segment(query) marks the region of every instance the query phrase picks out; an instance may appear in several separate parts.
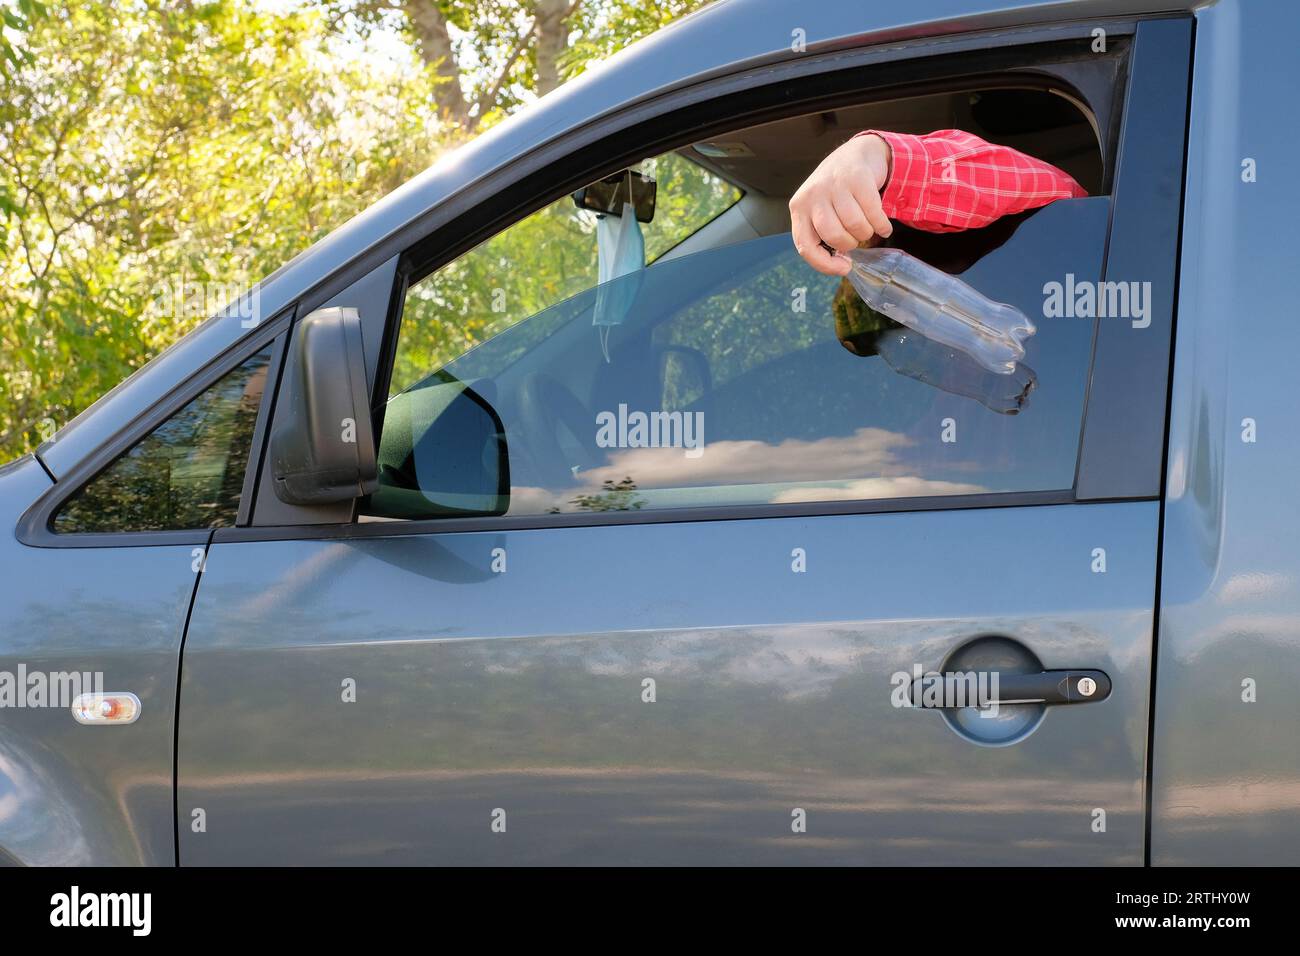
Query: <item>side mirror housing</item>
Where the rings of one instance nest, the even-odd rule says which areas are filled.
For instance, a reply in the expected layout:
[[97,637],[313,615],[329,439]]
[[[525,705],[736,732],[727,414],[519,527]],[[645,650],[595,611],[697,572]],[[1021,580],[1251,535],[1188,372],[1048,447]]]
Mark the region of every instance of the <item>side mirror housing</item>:
[[300,321],[294,330],[286,366],[286,382],[276,410],[276,425],[269,439],[275,491],[279,500],[296,505],[318,505],[350,500],[373,492],[378,485],[376,456],[372,430],[361,325],[356,308],[332,307],[315,311]]

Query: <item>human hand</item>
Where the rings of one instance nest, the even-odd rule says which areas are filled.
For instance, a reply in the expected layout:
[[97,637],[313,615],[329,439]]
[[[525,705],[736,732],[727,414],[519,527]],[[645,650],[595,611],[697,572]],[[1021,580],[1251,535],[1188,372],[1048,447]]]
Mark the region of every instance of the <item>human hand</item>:
[[880,191],[888,179],[892,157],[889,145],[881,136],[872,134],[854,137],[829,154],[796,192],[789,203],[793,236],[797,251],[814,269],[825,274],[843,276],[851,270],[846,257],[832,255],[822,244],[844,254],[876,235],[885,238],[892,233],[892,224],[882,209]]

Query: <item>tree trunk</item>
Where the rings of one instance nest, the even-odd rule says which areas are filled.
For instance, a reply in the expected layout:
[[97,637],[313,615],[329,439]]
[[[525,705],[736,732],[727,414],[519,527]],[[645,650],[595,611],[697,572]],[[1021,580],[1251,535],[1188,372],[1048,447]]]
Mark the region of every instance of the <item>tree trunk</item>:
[[567,18],[572,9],[578,5],[571,0],[536,0],[536,59],[537,65],[536,92],[542,96],[560,85],[558,58],[567,46],[569,30]]
[[435,102],[442,117],[463,125],[468,121],[468,106],[460,84],[460,71],[455,56],[447,23],[437,0],[403,0],[405,14],[417,38],[419,52],[425,64],[434,68],[438,76],[444,80],[435,89]]

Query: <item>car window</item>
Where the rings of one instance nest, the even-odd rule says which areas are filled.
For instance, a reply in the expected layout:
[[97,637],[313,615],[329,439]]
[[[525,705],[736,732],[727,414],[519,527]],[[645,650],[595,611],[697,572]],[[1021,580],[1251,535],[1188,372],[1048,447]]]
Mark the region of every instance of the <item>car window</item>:
[[52,526],[56,532],[135,532],[223,527],[235,525],[251,443],[269,362],[269,350],[263,350],[245,361],[155,429],[69,499],[55,515]]
[[[1038,325],[1014,374],[997,374],[866,309],[846,281],[816,273],[797,256],[788,232],[663,260],[608,283],[578,291],[451,360],[426,367],[423,377],[389,399],[380,443],[381,489],[362,505],[362,515],[409,518],[471,513],[529,515],[1067,490],[1072,488],[1091,353],[1094,319],[1045,317],[1044,288],[1055,281],[1082,285],[1099,278],[1107,224],[1107,199],[1064,200],[984,229],[942,236],[898,229],[890,242],[960,277],[990,299],[1015,305]],[[457,314],[424,309],[415,313],[416,335],[423,324],[456,325]],[[417,285],[406,299],[424,301]],[[409,313],[400,334],[411,332]]]
[[[406,298],[401,335],[391,378],[390,393],[401,392],[467,350],[551,305],[598,284],[596,215],[565,197],[516,223],[410,288]],[[642,225],[646,261],[651,263],[735,204],[742,194],[735,186],[673,152],[639,165],[638,170],[656,181],[658,197],[653,220]]]

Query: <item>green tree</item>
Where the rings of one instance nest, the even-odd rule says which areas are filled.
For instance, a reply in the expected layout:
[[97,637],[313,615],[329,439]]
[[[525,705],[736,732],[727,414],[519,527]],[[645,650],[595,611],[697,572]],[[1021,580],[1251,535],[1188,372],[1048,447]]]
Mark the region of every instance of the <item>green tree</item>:
[[[626,0],[312,0],[270,4],[262,0],[101,0],[45,7],[35,0],[0,0],[0,356],[0,460],[29,450],[136,368],[263,276],[428,165],[441,153],[584,68],[709,0],[669,0],[644,9]],[[592,278],[547,256],[547,244],[563,233],[590,259],[590,226],[558,218],[531,226],[532,239],[509,249],[518,276],[508,287],[512,313],[554,301],[568,281]],[[482,337],[473,304],[461,326],[446,322],[422,347],[429,358]],[[474,270],[496,268],[484,257],[447,281],[446,301],[486,287]],[[662,221],[675,221],[670,199]]]
[[201,3],[141,0],[126,4],[69,4],[34,20],[18,42],[22,55],[8,61],[0,104],[0,195],[5,196],[0,288],[0,448],[7,456],[24,451],[246,287],[418,171],[443,147],[442,133],[423,116],[429,87],[416,61],[383,70],[338,45],[319,11],[266,12],[243,0]]
[[22,46],[15,46],[8,35],[28,32],[33,21],[46,15],[44,6],[35,0],[16,0],[16,3],[0,6],[0,76],[7,78],[12,70],[30,63],[30,57]]
[[435,79],[432,102],[444,120],[469,132],[491,124],[534,96],[546,94],[585,69],[590,62],[608,57],[632,42],[707,4],[710,0],[659,0],[652,4],[627,0],[326,0],[337,23],[354,22],[364,29],[387,26],[403,31]]

